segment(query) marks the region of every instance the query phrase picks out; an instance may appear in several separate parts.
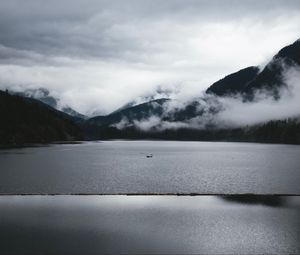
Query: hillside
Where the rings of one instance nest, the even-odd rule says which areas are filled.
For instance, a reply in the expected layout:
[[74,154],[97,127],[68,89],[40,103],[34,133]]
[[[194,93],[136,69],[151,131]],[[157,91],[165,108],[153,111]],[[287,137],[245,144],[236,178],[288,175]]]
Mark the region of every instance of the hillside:
[[[224,140],[283,143],[299,143],[300,127],[297,117],[291,121],[286,119],[267,122],[263,122],[259,125],[236,128],[229,128],[225,129],[219,126],[214,126],[213,122],[206,121],[223,110],[222,98],[234,95],[235,97],[240,95],[240,102],[247,101],[252,101],[255,90],[268,90],[271,95],[276,99],[280,98],[279,89],[286,85],[283,76],[285,71],[300,65],[300,40],[280,50],[265,67],[260,71],[258,67],[252,66],[231,74],[218,81],[211,85],[201,97],[196,97],[182,106],[168,111],[168,104],[176,104],[175,100],[167,99],[153,100],[146,103],[125,108],[106,116],[93,117],[85,122],[84,127],[87,134],[94,139],[109,139],[114,138],[145,139],[149,138],[154,139],[199,140]],[[149,121],[153,116],[162,122],[174,123],[173,128],[164,128],[151,126],[146,130],[142,130],[135,124],[141,121]],[[186,127],[179,126],[175,129],[176,123],[185,123]],[[201,126],[201,129],[189,124],[197,120],[196,125]]]
[[36,100],[28,98],[23,98],[19,96],[10,95],[6,92],[0,91],[0,114],[1,118],[0,141],[0,146],[6,146],[27,144],[34,143],[47,143],[57,141],[68,141],[81,140],[83,136],[81,129],[73,122],[69,116],[50,107]]
[[244,93],[248,94],[252,94],[257,90],[265,89],[273,92],[276,97],[278,97],[278,89],[283,86],[286,86],[283,76],[285,71],[292,67],[300,67],[300,41],[298,40],[290,45],[285,47],[279,51],[265,67],[257,76],[257,77],[247,84],[243,91]]
[[27,89],[21,92],[9,91],[10,94],[28,98],[30,98],[38,100],[45,104],[46,104],[55,109],[63,112],[78,119],[83,119],[88,118],[84,115],[79,113],[70,107],[66,106],[59,108],[59,99],[56,98],[52,96],[48,90],[43,88],[39,88],[37,89]]
[[211,85],[206,91],[206,93],[215,95],[220,96],[230,95],[238,93],[242,93],[247,85],[256,78],[259,72],[259,68],[254,66],[251,66],[229,75]]

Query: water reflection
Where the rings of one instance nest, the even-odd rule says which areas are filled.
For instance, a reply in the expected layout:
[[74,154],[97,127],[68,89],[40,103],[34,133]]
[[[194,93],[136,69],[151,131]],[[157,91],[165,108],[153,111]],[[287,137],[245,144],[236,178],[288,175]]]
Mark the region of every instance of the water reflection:
[[203,196],[185,197],[167,196],[44,196],[0,196],[0,254],[99,254],[104,253],[149,254],[188,254],[192,253],[203,254],[227,253],[232,254],[300,254],[300,221],[299,217],[300,209],[300,197],[253,197],[225,197]]
[[239,203],[244,204],[262,205],[266,206],[277,207],[283,207],[288,203],[289,197],[277,196],[259,195],[231,195],[229,196],[222,196],[221,198],[225,200],[226,201]]

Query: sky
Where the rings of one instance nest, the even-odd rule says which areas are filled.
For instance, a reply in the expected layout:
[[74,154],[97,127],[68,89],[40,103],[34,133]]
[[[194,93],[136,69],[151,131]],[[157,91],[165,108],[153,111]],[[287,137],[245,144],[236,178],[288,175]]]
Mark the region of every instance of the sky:
[[61,105],[68,105],[80,112],[88,115],[109,113],[128,103],[143,96],[152,95],[159,88],[173,91],[170,97],[185,100],[197,96],[211,84],[226,75],[252,65],[264,66],[280,49],[300,38],[300,0],[281,0],[206,0],[109,0],[54,0],[50,1],[30,0],[0,0],[0,88],[20,91],[29,88],[47,88],[53,96],[60,98]]

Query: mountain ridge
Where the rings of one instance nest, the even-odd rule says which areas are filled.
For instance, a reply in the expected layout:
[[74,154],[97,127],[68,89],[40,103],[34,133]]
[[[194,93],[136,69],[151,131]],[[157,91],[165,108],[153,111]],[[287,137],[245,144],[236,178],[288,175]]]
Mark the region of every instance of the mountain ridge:
[[59,104],[58,102],[59,100],[50,94],[49,90],[48,90],[44,88],[38,88],[36,89],[27,89],[23,91],[15,91],[9,90],[8,92],[13,95],[17,95],[23,97],[35,99],[40,101],[50,106],[55,109],[63,112],[76,118],[86,119],[88,117],[76,111],[67,105],[62,107],[61,108],[60,110],[58,106]]
[[[213,129],[210,136],[209,131],[198,131],[193,128],[179,128],[177,131],[171,130],[158,131],[154,129],[150,129],[146,132],[134,126],[134,121],[147,120],[147,117],[152,116],[158,117],[163,121],[175,122],[180,121],[184,121],[187,119],[200,118],[208,113],[216,113],[222,109],[222,105],[217,103],[219,98],[234,96],[238,96],[249,101],[253,100],[253,95],[256,90],[262,91],[267,90],[273,95],[275,99],[279,99],[279,91],[284,85],[282,77],[286,69],[300,65],[300,42],[298,39],[296,42],[281,49],[262,70],[255,66],[248,67],[228,75],[209,86],[203,96],[197,99],[193,100],[182,108],[173,113],[172,117],[166,116],[163,110],[165,102],[160,105],[160,110],[151,115],[152,111],[151,107],[147,108],[150,102],[123,109],[118,114],[118,118],[112,118],[113,112],[108,119],[104,116],[92,118],[87,121],[106,119],[105,123],[102,126],[100,120],[96,126],[98,131],[94,132],[97,138],[130,138],[134,139],[143,138],[163,139],[168,137],[176,139],[185,138],[199,140],[208,138],[214,140],[213,136],[222,139],[226,139],[226,137],[235,137],[224,131],[217,134]],[[291,143],[292,140],[299,144],[300,131],[299,122],[297,118],[292,122],[281,120],[276,120],[255,125],[244,130],[242,127],[237,129],[233,128],[228,128],[228,132],[238,132],[242,142],[244,140],[271,142],[269,141],[286,142]],[[141,106],[144,112],[137,118],[122,113],[139,109]],[[126,120],[128,124],[119,129],[117,123],[122,121],[123,116]],[[271,133],[275,132],[270,139],[264,139],[261,134],[264,133],[267,138],[266,129]],[[288,138],[287,132],[291,132],[290,136],[294,139]],[[205,109],[208,105],[211,109]],[[188,132],[195,134],[190,136]],[[174,101],[169,98],[168,102]],[[96,123],[92,121],[91,126]],[[202,102],[204,102],[204,108]]]
[[230,74],[219,80],[211,85],[206,91],[206,93],[211,94],[213,94],[219,96],[228,96],[239,93],[242,93],[247,85],[256,78],[260,71],[259,67],[255,66],[251,66],[246,68],[245,68],[238,71]]
[[[219,80],[207,88],[202,98],[193,100],[183,108],[174,113],[174,118],[166,118],[163,114],[162,108],[153,115],[164,118],[169,121],[181,121],[187,118],[193,118],[203,114],[199,101],[210,101],[210,95],[222,98],[222,97],[238,95],[243,96],[250,99],[255,90],[269,89],[278,98],[279,89],[283,86],[280,79],[283,74],[283,70],[281,65],[278,66],[277,61],[282,61],[283,57],[286,65],[291,66],[300,65],[300,42],[298,39],[296,42],[281,49],[261,71],[258,66],[251,66],[230,74]],[[94,120],[99,120],[96,126],[100,126],[101,120],[107,120],[103,122],[105,126],[113,125],[122,120],[121,114],[125,118],[132,122],[132,118],[124,113],[133,111],[134,112],[138,109],[143,108],[143,114],[134,113],[139,116],[136,120],[146,119],[147,117],[151,116],[152,108],[147,108],[145,107],[156,100],[122,109],[121,110],[105,116],[94,117],[87,120],[89,122],[93,123]],[[276,65],[276,69],[270,71],[270,66]],[[268,84],[265,80],[271,75]],[[219,109],[211,109],[213,112]]]
[[[291,120],[275,120],[248,127],[229,128],[215,127],[213,122],[203,126],[202,130],[198,129],[194,126],[189,124],[191,121],[196,123],[215,115],[222,111],[223,107],[221,99],[233,96],[241,99],[251,101],[256,90],[260,91],[267,90],[271,92],[276,100],[280,98],[279,90],[286,85],[283,80],[284,73],[287,69],[300,66],[300,42],[299,40],[281,49],[261,71],[257,66],[251,66],[228,75],[209,86],[203,95],[196,97],[192,100],[181,105],[177,105],[176,100],[168,98],[155,99],[139,104],[121,108],[107,115],[101,116],[97,116],[86,119],[81,116],[72,116],[53,109],[57,103],[53,97],[49,96],[49,90],[40,91],[42,96],[36,96],[37,100],[32,96],[23,97],[23,103],[32,104],[39,108],[47,109],[50,112],[54,110],[56,115],[61,119],[69,121],[79,129],[81,128],[84,132],[85,139],[111,139],[116,138],[141,139],[145,139],[149,138],[154,139],[223,140],[277,142],[300,143],[300,126],[298,117]],[[159,120],[168,124],[173,123],[174,125],[162,130],[150,125],[148,130],[142,130],[135,126],[138,122],[147,122],[152,116]],[[70,114],[76,115],[71,108],[64,110]],[[182,123],[187,125],[176,127],[177,123]],[[173,111],[168,112],[168,108],[173,105]],[[43,106],[39,105],[38,100]],[[42,103],[43,99],[46,104]]]
[[295,67],[296,66],[300,66],[300,43],[299,39],[292,44],[291,44],[281,49],[264,68],[257,76],[254,80],[247,84],[243,92],[249,94],[253,94],[255,90],[273,90],[275,97],[279,98],[278,97],[279,91],[278,91],[281,87],[286,86],[283,78],[284,72],[287,68]]

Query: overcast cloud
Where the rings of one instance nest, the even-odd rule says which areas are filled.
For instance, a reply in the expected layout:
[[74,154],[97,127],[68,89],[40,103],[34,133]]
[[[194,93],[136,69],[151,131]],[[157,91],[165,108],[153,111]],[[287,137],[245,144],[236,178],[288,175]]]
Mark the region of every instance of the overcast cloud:
[[54,0],[50,1],[30,0],[1,0],[0,5],[0,88],[19,90],[26,88],[47,88],[64,103],[83,113],[88,114],[95,112],[108,113],[141,96],[150,94],[158,87],[174,89],[173,98],[186,99],[198,95],[213,82],[232,72],[251,65],[263,65],[282,47],[293,42],[300,37],[300,1],[253,0],[249,1],[231,0],[208,1],[194,0],[119,0],[106,1],[96,0]]

